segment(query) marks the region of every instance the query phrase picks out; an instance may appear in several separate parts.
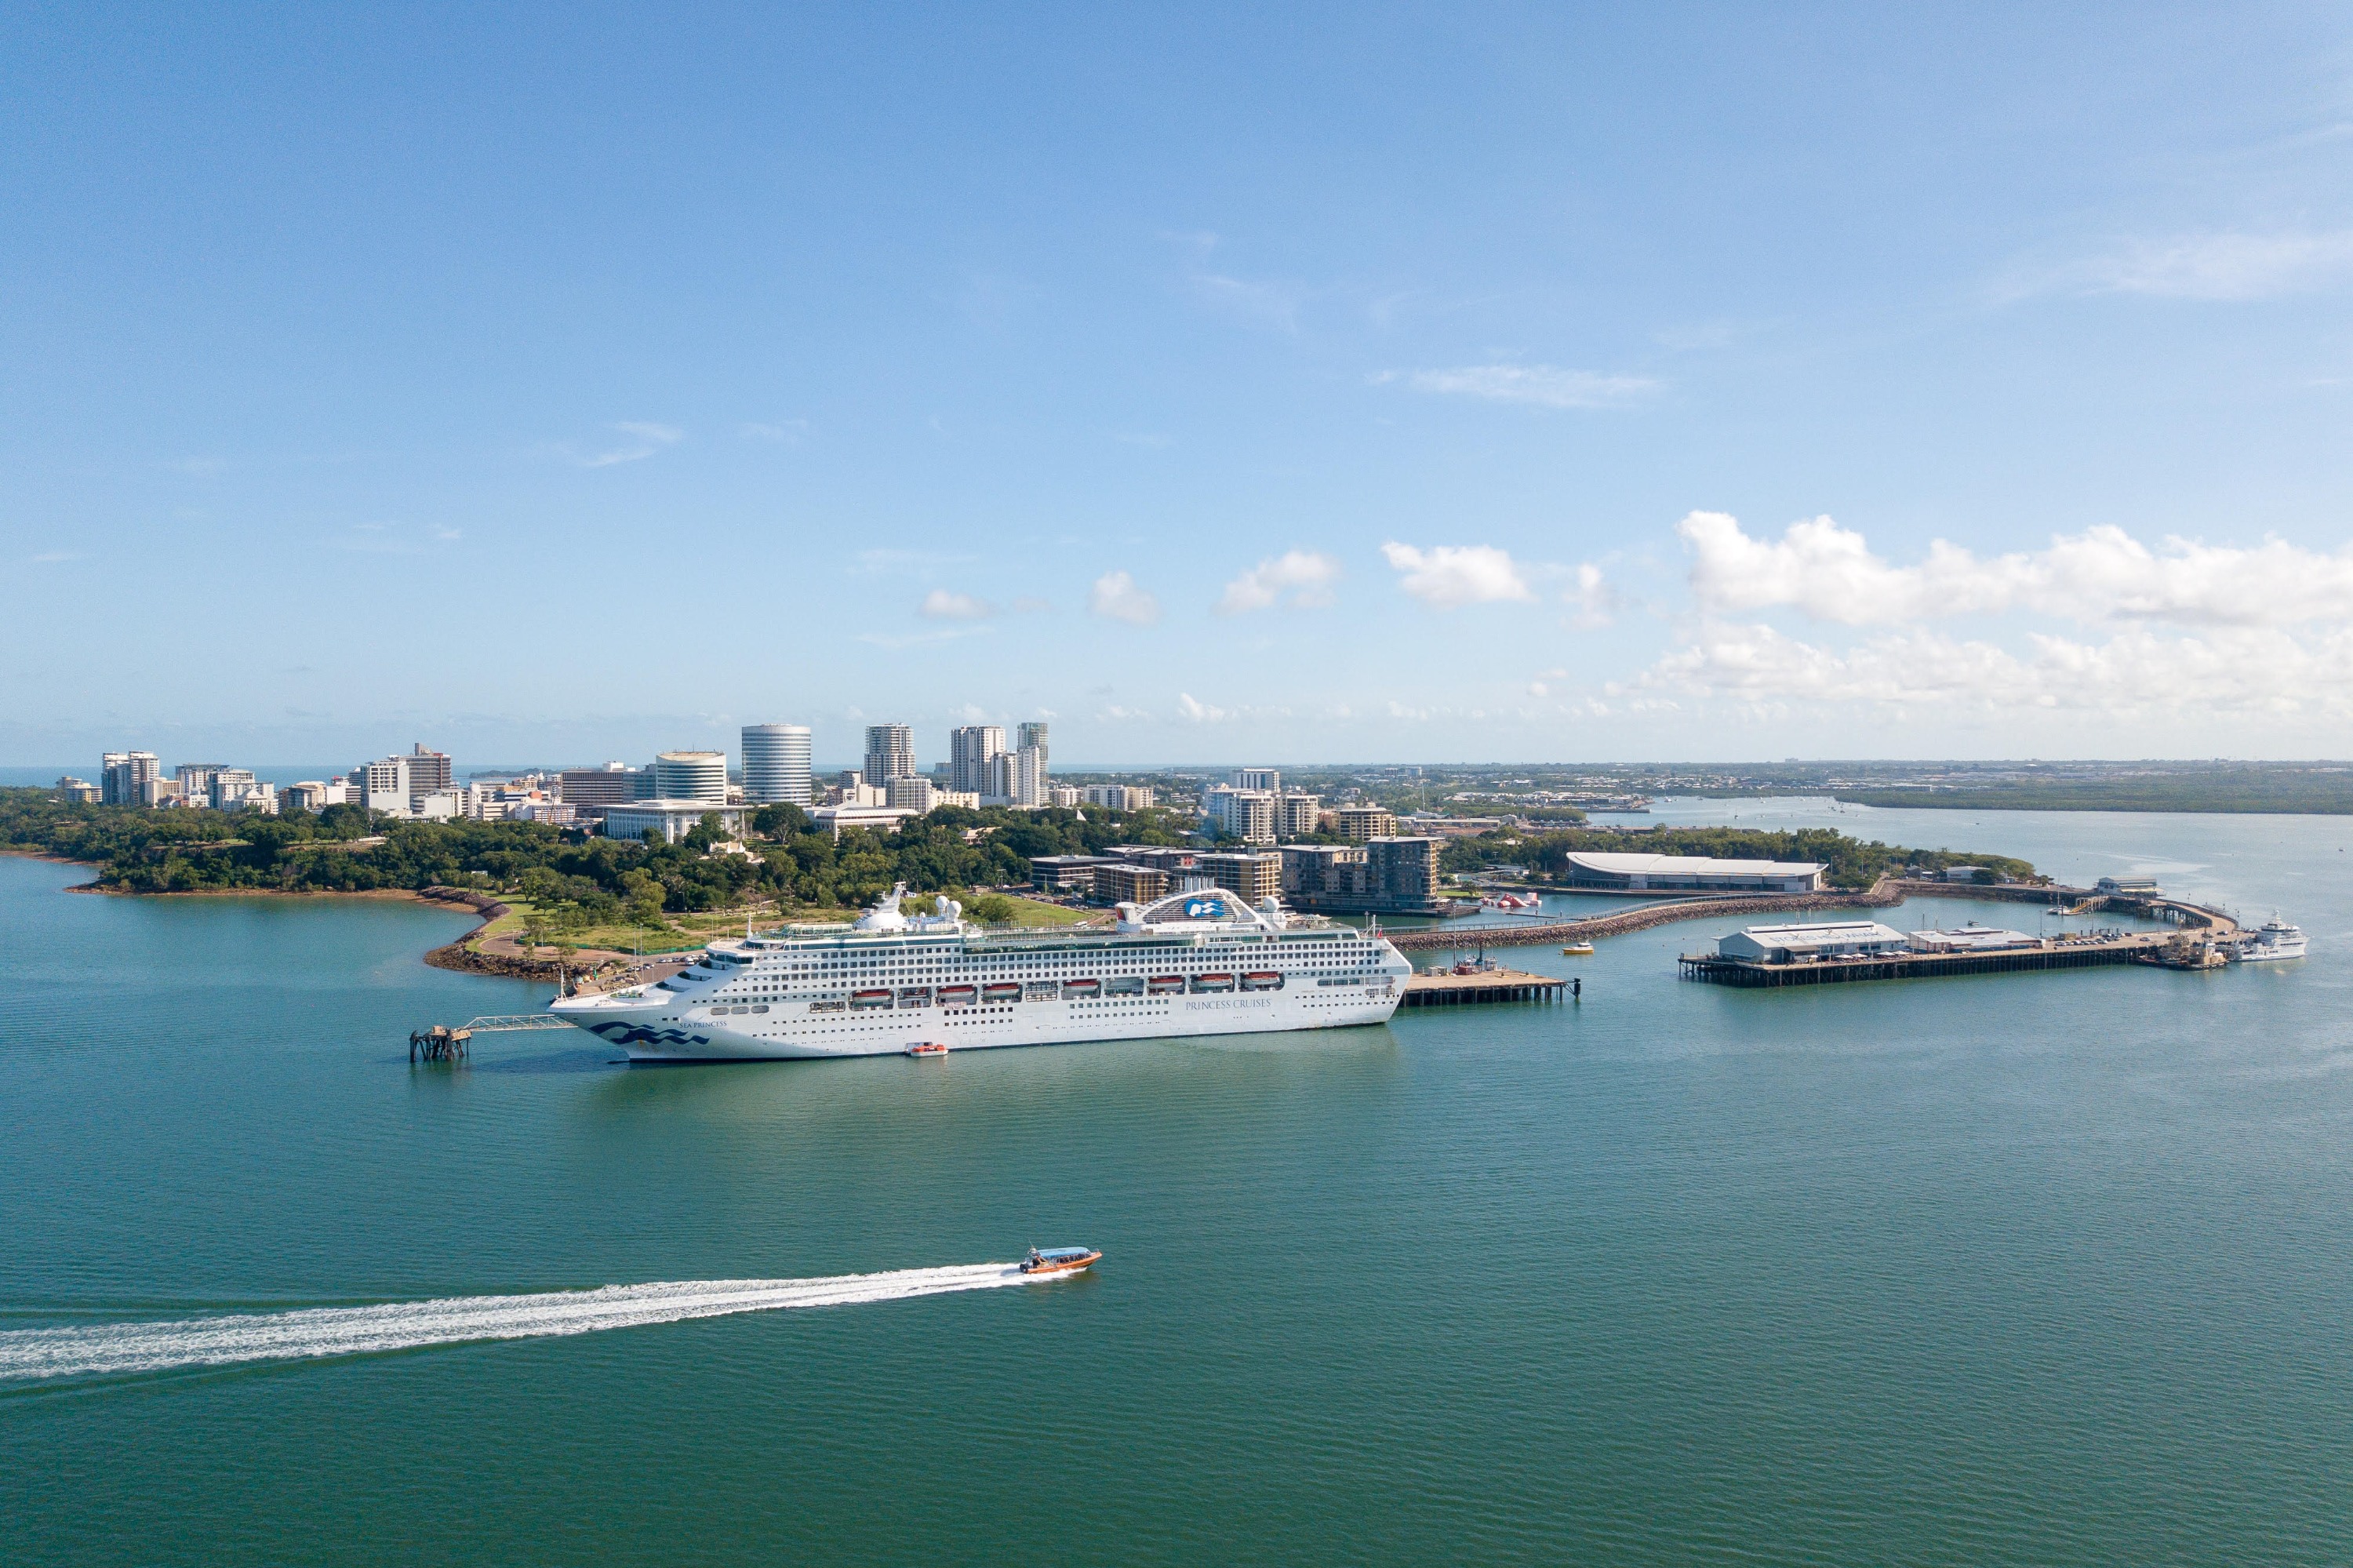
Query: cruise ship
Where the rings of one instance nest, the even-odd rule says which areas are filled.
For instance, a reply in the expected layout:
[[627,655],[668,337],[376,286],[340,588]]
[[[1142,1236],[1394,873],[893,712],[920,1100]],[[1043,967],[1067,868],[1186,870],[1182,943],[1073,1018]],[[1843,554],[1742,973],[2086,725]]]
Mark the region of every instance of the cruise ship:
[[685,970],[658,982],[555,1001],[554,1013],[650,1064],[897,1054],[920,1043],[965,1049],[1138,1038],[1319,1029],[1385,1022],[1398,1005],[1410,966],[1379,933],[1283,910],[1272,897],[1258,907],[1219,887],[1181,893],[1147,905],[1120,904],[1111,930],[990,930],[965,921],[959,905],[941,896],[929,916],[902,913],[903,884],[852,925],[801,926],[711,943]]

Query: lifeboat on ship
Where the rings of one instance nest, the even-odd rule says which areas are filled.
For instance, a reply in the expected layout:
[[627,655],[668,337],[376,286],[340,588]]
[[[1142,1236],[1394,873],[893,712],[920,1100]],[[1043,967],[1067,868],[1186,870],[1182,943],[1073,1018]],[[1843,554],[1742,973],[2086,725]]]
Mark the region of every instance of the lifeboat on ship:
[[1186,987],[1185,977],[1179,975],[1151,977],[1147,983],[1147,991],[1150,995],[1162,996],[1182,993]]
[[949,1045],[939,1042],[918,1042],[906,1047],[904,1053],[910,1058],[929,1059],[944,1057],[949,1052]]
[[1240,989],[1247,991],[1264,991],[1283,989],[1284,978],[1282,973],[1275,971],[1252,971],[1244,974],[1240,980]]
[[1083,1271],[1102,1257],[1101,1251],[1082,1246],[1041,1249],[1032,1246],[1019,1265],[1019,1271],[1025,1275],[1069,1274]]
[[944,1007],[966,1007],[974,1004],[978,995],[978,989],[973,985],[958,984],[939,987],[936,993],[938,1003]]
[[1066,999],[1074,1000],[1092,999],[1100,995],[1103,984],[1099,979],[1082,978],[1064,981],[1061,990],[1062,996]]
[[887,989],[854,991],[849,997],[850,1011],[889,1010],[892,1005],[893,992]]
[[993,982],[984,985],[981,991],[982,1001],[992,1004],[1015,1002],[1020,1000],[1022,987],[1019,982]]
[[1231,973],[1212,973],[1191,976],[1190,990],[1197,993],[1214,993],[1231,992],[1235,988],[1235,978]]

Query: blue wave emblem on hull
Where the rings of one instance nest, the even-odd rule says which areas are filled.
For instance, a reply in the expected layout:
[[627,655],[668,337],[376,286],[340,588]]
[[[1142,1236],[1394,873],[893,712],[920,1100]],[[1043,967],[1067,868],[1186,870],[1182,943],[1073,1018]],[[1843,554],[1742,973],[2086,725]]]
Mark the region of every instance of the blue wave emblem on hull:
[[676,1029],[657,1030],[617,1021],[592,1025],[590,1032],[623,1046],[641,1044],[670,1046],[691,1045],[708,1046],[710,1043],[708,1037]]

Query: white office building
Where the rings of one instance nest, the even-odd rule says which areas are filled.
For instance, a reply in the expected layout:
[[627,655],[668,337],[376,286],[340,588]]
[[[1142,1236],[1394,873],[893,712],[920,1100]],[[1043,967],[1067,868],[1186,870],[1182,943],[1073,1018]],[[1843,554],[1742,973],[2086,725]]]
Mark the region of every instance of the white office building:
[[931,811],[937,802],[935,787],[930,779],[919,777],[904,777],[892,779],[886,789],[884,804],[891,809],[922,814]]
[[1229,782],[1235,789],[1279,794],[1282,789],[1280,769],[1265,768],[1241,768],[1231,770]]
[[732,837],[741,837],[750,808],[707,800],[659,798],[608,806],[603,818],[606,836],[618,840],[641,840],[648,830],[659,831],[667,842],[677,842],[702,821],[706,815],[717,814],[724,832]]
[[786,803],[807,806],[812,801],[811,731],[807,726],[782,724],[762,724],[744,726],[742,731],[743,779],[744,800],[753,804]]
[[727,760],[724,752],[697,750],[659,753],[655,760],[655,800],[667,801],[701,800],[724,804],[727,800]]

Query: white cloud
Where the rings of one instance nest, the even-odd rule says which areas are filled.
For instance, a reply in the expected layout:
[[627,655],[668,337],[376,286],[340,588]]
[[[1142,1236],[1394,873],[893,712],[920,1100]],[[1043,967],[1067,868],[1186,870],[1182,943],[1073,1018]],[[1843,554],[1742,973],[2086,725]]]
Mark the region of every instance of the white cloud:
[[1606,581],[1600,568],[1589,563],[1582,563],[1568,571],[1569,581],[1562,595],[1563,601],[1575,609],[1574,624],[1583,628],[1597,628],[1609,625],[1613,620],[1618,602],[1618,595]]
[[776,422],[748,422],[739,427],[739,434],[744,439],[787,446],[797,446],[809,431],[808,420],[797,418]]
[[969,595],[935,588],[926,595],[920,607],[920,613],[929,618],[945,620],[980,620],[994,614],[994,608],[987,601]]
[[1762,711],[1777,711],[1793,704],[1919,708],[1997,714],[2040,710],[2099,715],[2204,713],[2225,716],[2353,714],[2353,630],[2339,630],[2306,642],[2277,629],[2221,628],[2194,636],[2165,636],[2146,628],[2128,628],[2099,645],[2031,633],[2023,654],[1980,641],[1957,641],[1926,630],[1890,633],[1845,651],[1813,645],[1760,625],[1705,624],[1643,676],[1610,693],[1665,691],[1734,701]]
[[1187,693],[1179,693],[1177,706],[1180,716],[1190,722],[1199,723],[1213,722],[1224,719],[1229,715],[1227,710],[1201,703]]
[[1535,597],[1521,568],[1504,549],[1488,546],[1437,546],[1425,550],[1393,542],[1383,544],[1382,551],[1391,567],[1399,573],[1401,588],[1436,609],[1451,609],[1476,603],[1533,600]]
[[1445,369],[1380,373],[1372,377],[1377,384],[1401,379],[1417,390],[1441,395],[1467,396],[1492,400],[1524,403],[1565,409],[1590,409],[1619,407],[1644,399],[1662,390],[1662,383],[1646,376],[1605,374],[1550,366],[1496,364]]
[[2016,278],[1998,291],[2010,298],[2046,292],[2115,293],[2205,301],[2248,301],[2318,289],[2353,273],[2353,231],[2258,234],[2227,231],[2130,242],[2109,252],[2063,267]]
[[676,428],[653,422],[617,422],[608,428],[628,439],[598,451],[583,453],[574,449],[565,449],[573,461],[585,468],[602,468],[642,460],[682,440],[685,432]]
[[1943,540],[1934,541],[1921,565],[1899,567],[1871,552],[1864,536],[1824,516],[1792,524],[1778,542],[1750,537],[1727,514],[1694,512],[1676,527],[1694,554],[1690,583],[1702,609],[1709,613],[1787,606],[1818,620],[1851,625],[1900,624],[1957,614],[2033,610],[2086,623],[2144,620],[2204,626],[2280,626],[2353,619],[2353,548],[2324,555],[2273,538],[2253,547],[2219,546],[2168,536],[2155,551],[2112,524],[2053,538],[2048,549],[1984,558]]
[[1278,557],[1266,558],[1226,585],[1218,609],[1227,615],[1273,608],[1288,591],[1293,608],[1325,608],[1335,601],[1331,588],[1342,572],[1339,562],[1327,555],[1293,549]]
[[1160,609],[1155,597],[1137,586],[1129,573],[1122,570],[1106,573],[1091,585],[1089,609],[1094,615],[1139,626],[1153,625],[1159,618]]

